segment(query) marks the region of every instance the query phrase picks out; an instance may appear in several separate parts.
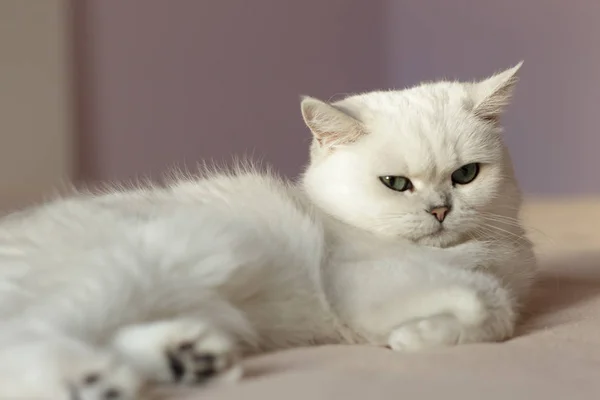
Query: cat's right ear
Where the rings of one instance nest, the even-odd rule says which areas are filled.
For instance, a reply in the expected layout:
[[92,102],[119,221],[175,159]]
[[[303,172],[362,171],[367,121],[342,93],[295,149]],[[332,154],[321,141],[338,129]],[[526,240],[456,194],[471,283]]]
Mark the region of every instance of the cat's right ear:
[[362,125],[359,121],[332,105],[312,97],[302,96],[301,107],[302,115],[305,123],[312,132],[315,139],[320,146],[332,149],[337,146],[352,143],[362,136],[365,132]]
[[514,89],[518,80],[518,73],[523,63],[523,60],[515,66],[477,83],[472,86],[472,97],[474,101],[474,110],[475,115],[494,124],[499,124],[499,119],[505,108],[510,102]]

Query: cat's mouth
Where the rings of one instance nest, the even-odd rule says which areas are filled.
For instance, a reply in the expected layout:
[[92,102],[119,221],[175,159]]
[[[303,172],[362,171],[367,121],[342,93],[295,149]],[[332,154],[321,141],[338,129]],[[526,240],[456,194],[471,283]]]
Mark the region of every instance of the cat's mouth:
[[441,224],[430,234],[432,235],[436,235],[446,231],[447,230],[443,224]]
[[447,229],[441,224],[431,232],[430,233],[423,236],[424,237],[431,237],[433,238],[438,237],[446,233],[447,231]]
[[444,235],[447,231],[444,227],[440,225],[440,226],[434,229],[433,231],[425,233],[413,239],[415,242],[420,243],[424,241],[429,241],[427,240],[432,239],[434,240]]
[[441,224],[430,232],[421,236],[414,241],[418,243],[424,245],[438,247],[446,247],[457,241],[460,235],[447,227]]

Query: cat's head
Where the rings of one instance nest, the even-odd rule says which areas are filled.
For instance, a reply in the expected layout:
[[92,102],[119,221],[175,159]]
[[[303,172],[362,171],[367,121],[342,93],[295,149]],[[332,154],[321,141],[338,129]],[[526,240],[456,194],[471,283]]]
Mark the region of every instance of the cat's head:
[[445,81],[425,84],[401,91],[385,91],[354,95],[331,104],[309,97],[303,99],[301,108],[304,119],[314,136],[311,152],[311,162],[303,177],[304,188],[315,203],[330,214],[347,223],[382,235],[401,237],[420,243],[437,246],[447,246],[484,232],[491,221],[503,218],[514,218],[520,205],[520,196],[513,174],[511,162],[501,137],[500,117],[509,101],[517,79],[519,65],[479,82],[471,83]]

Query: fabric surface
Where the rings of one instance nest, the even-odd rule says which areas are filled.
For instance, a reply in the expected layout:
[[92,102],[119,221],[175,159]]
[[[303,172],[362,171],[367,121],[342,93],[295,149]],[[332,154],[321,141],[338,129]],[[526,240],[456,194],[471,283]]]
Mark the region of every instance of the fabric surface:
[[384,349],[362,346],[331,346],[289,350],[261,356],[246,361],[246,378],[237,385],[193,389],[169,390],[155,397],[173,400],[194,400],[208,398],[213,400],[254,399],[278,400],[363,399],[442,399],[480,400],[511,399],[600,399],[600,234],[597,230],[600,223],[600,199],[529,201],[525,208],[524,217],[537,250],[542,272],[516,338],[504,343],[470,345],[415,354],[401,354]]

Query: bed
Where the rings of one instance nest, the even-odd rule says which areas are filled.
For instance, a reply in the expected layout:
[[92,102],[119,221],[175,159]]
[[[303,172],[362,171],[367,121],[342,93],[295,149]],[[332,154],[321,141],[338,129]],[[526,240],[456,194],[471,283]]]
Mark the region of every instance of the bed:
[[600,399],[600,230],[600,199],[582,199],[528,200],[525,207],[524,220],[536,245],[541,267],[539,280],[516,338],[504,343],[471,345],[412,354],[402,354],[379,348],[355,346],[330,346],[289,350],[248,359],[245,363],[247,377],[237,385],[208,388],[168,390],[155,392],[153,397],[172,400],[192,400],[208,398],[212,400],[253,399],[269,400],[372,399],[444,399],[479,400],[510,399]]

